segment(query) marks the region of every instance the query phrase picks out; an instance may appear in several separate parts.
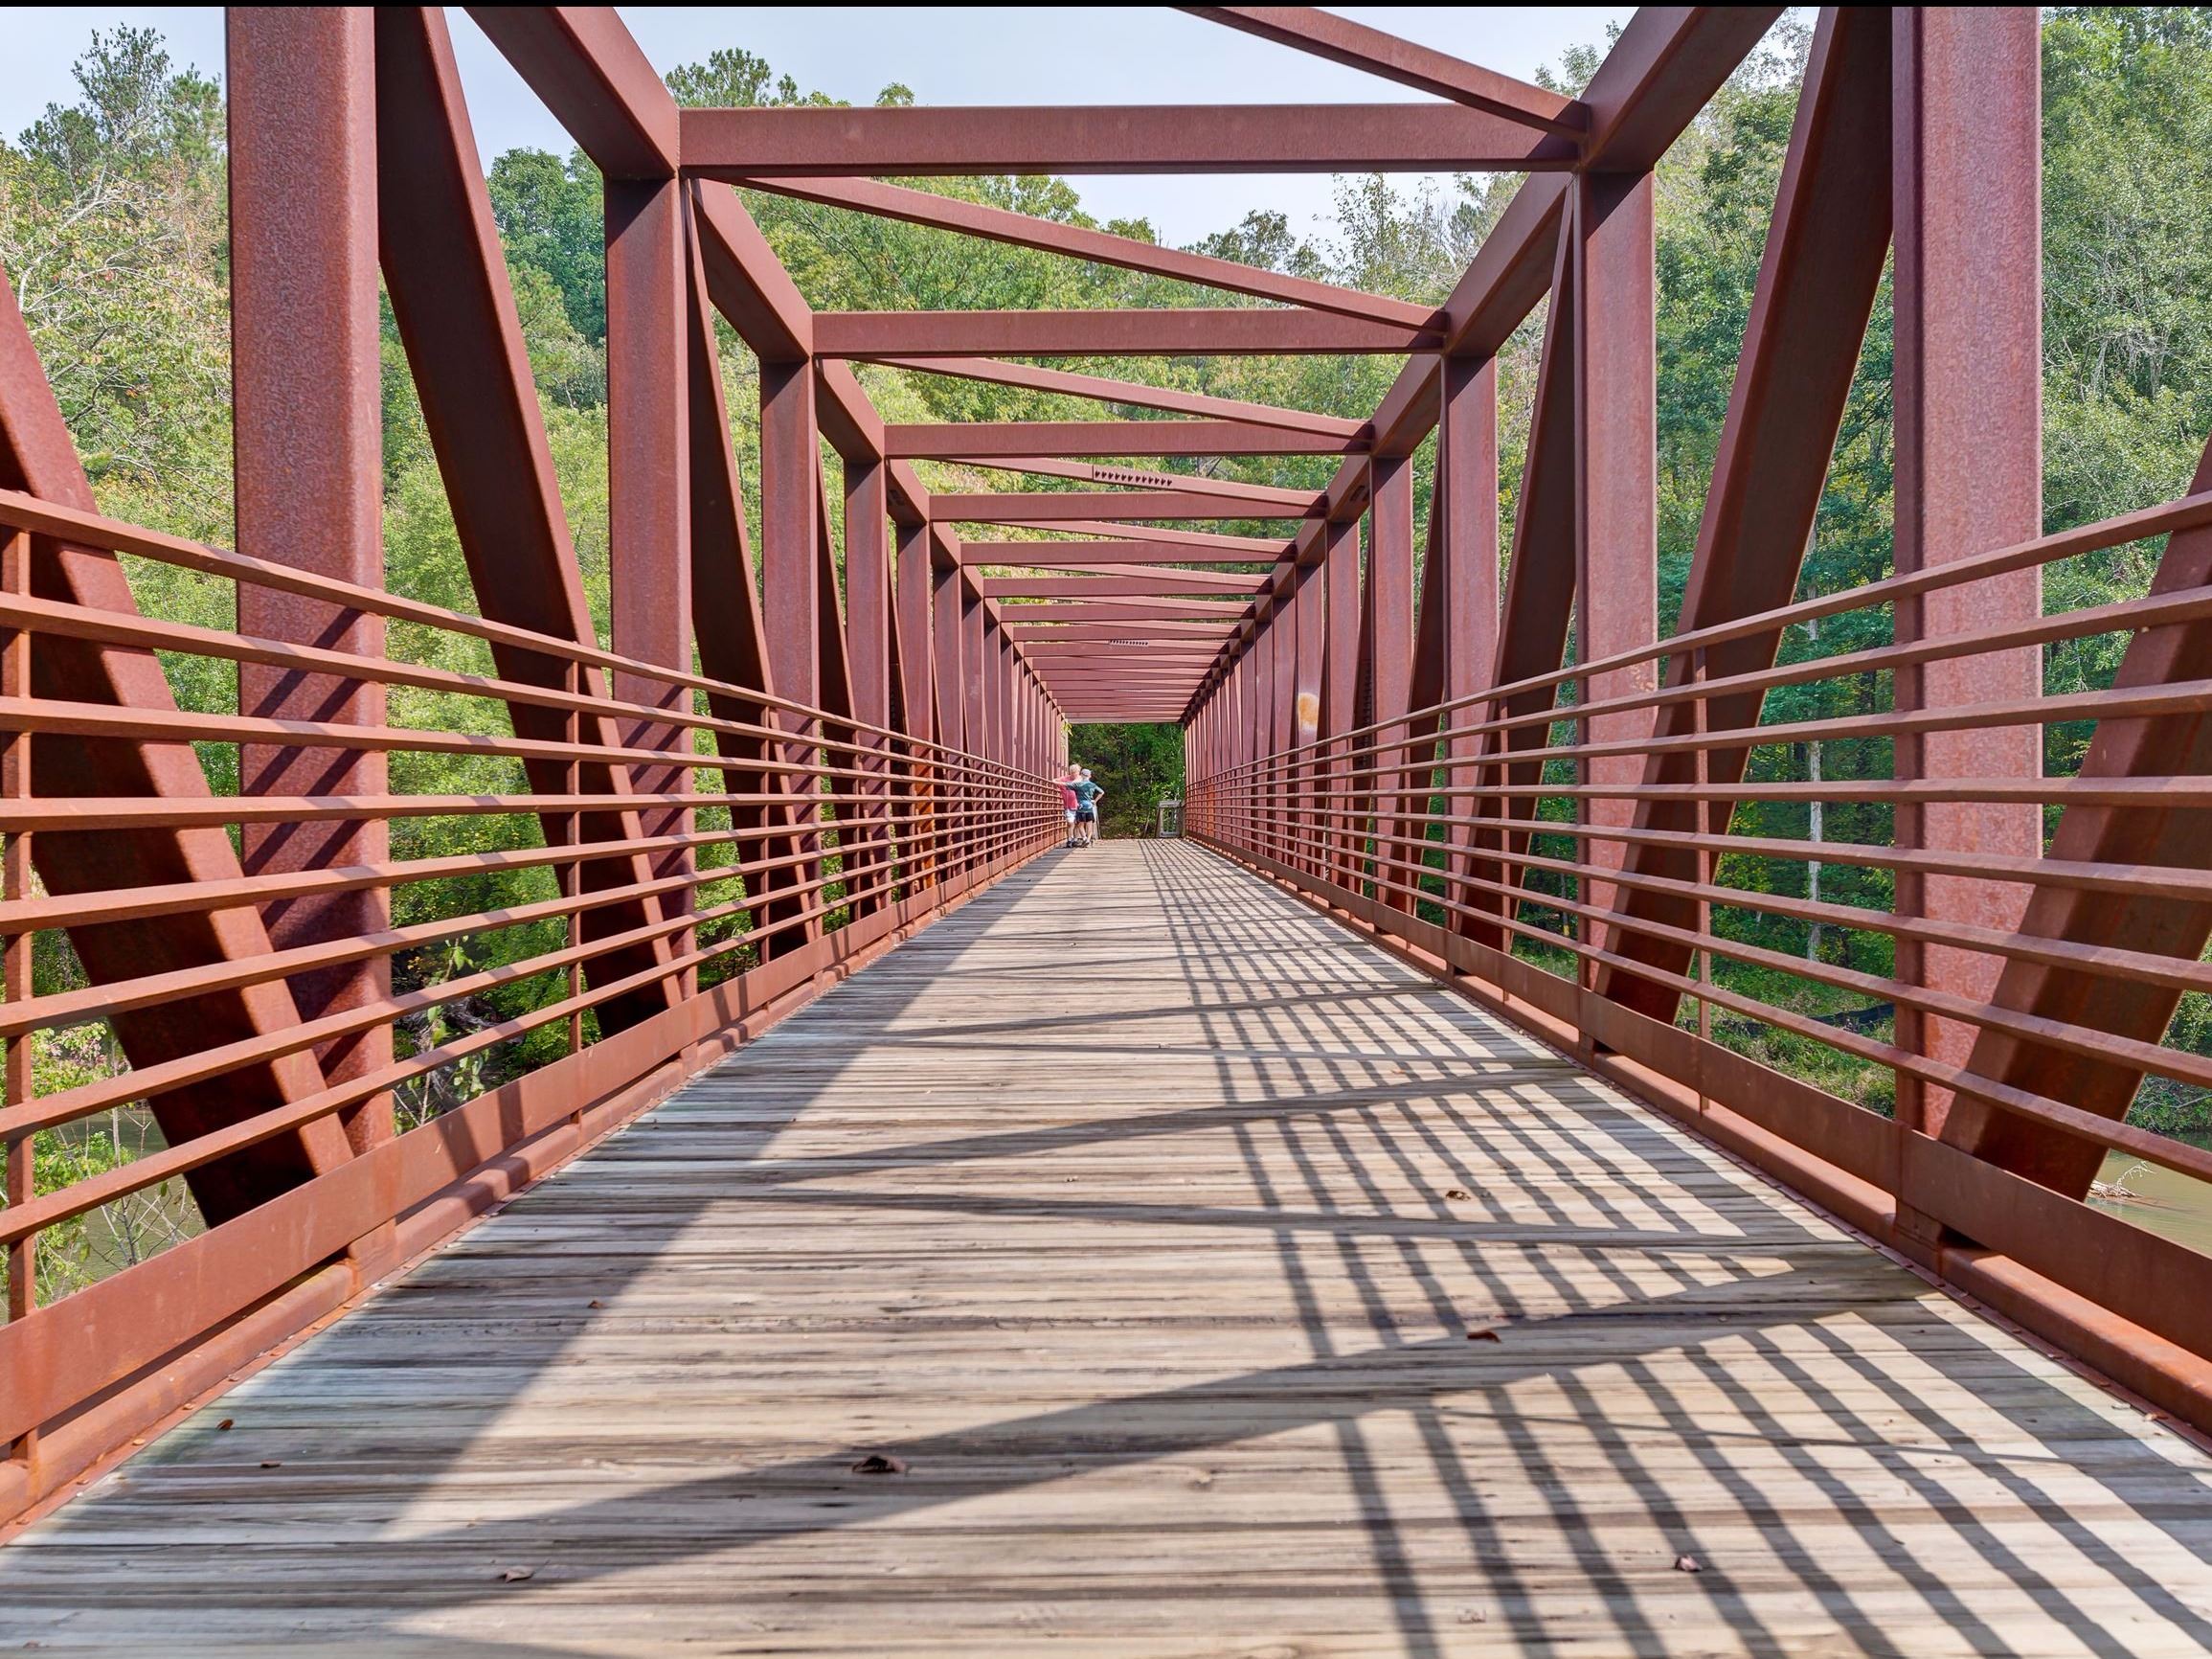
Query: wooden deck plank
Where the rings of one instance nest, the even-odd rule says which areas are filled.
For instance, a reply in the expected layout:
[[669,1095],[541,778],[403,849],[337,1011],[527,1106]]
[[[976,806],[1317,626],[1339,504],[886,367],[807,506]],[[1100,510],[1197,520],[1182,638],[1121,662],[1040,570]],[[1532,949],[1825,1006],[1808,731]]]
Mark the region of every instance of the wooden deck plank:
[[[1468,1653],[2201,1653],[2212,1648],[2212,1457],[1956,1305],[1752,1175],[1278,893],[1184,844],[1117,844],[1045,859],[873,966],[156,1443],[0,1554],[0,1639],[55,1652],[854,1653],[1341,1659]],[[901,1459],[903,1474],[854,1474],[870,1450]]]

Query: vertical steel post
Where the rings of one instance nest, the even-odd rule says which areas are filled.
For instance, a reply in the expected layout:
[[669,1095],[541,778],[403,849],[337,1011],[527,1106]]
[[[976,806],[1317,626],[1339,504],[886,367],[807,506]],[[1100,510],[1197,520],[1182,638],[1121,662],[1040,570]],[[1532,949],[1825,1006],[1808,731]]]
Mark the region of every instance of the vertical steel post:
[[[1443,363],[1443,399],[1438,435],[1436,500],[1431,510],[1443,514],[1444,698],[1447,703],[1470,697],[1489,685],[1497,658],[1500,557],[1499,466],[1496,362],[1448,358]],[[1495,845],[1499,839],[1457,825],[1450,831],[1447,894],[1468,909],[1491,907],[1471,883],[1473,847]],[[1447,781],[1453,791],[1475,788],[1482,739],[1473,735],[1447,739]],[[1502,809],[1475,794],[1447,794],[1448,817],[1498,816]],[[1487,704],[1473,703],[1447,716],[1447,725],[1463,728],[1486,720],[1491,711]],[[1463,912],[1455,914],[1454,927],[1471,933],[1471,918]]]
[[1324,665],[1322,678],[1321,737],[1330,741],[1321,774],[1321,841],[1336,855],[1323,861],[1332,880],[1348,885],[1354,880],[1348,794],[1352,786],[1352,770],[1343,736],[1357,724],[1359,650],[1361,627],[1361,521],[1331,522],[1323,532],[1326,598]]
[[[846,646],[853,718],[859,727],[889,727],[892,702],[890,640],[892,627],[892,580],[890,559],[887,464],[873,456],[845,462],[845,585]],[[868,775],[856,792],[863,795],[845,836],[854,843],[846,850],[846,882],[857,916],[873,912],[886,898],[890,865],[889,787],[890,758],[883,736],[861,728],[853,737],[866,755],[859,768]]]
[[[821,609],[817,469],[820,462],[814,371],[809,364],[759,363],[762,563],[765,634],[772,680],[778,694],[810,710],[821,705],[821,666],[818,655]],[[819,779],[800,769],[819,761],[819,719],[784,711],[768,722],[795,736],[776,752],[783,768],[775,786],[791,797],[790,819],[801,833],[798,846],[807,855],[785,884],[808,884],[820,876]],[[801,937],[813,940],[821,931],[819,919],[806,921]],[[819,893],[808,893],[798,901],[809,910],[819,903]]]
[[[237,539],[243,553],[370,588],[384,585],[374,30],[371,12],[345,9],[233,9],[228,15],[233,365]],[[239,749],[243,794],[381,796],[388,791],[386,757],[378,751],[247,743]],[[244,826],[240,863],[250,876],[386,860],[390,839],[381,819]],[[243,715],[383,725],[386,694],[378,683],[240,664],[238,707]],[[240,582],[237,602],[240,633],[378,657],[385,651],[382,618]],[[275,900],[261,907],[271,944],[278,950],[358,937],[389,926],[390,892],[382,888]],[[288,984],[305,1020],[388,998],[391,962],[381,957],[294,976]],[[392,1061],[391,1029],[383,1022],[320,1051],[325,1079],[337,1083],[380,1070]],[[357,1152],[392,1136],[392,1097],[380,1093],[342,1115],[348,1139]]]
[[934,879],[926,836],[935,793],[934,769],[928,761],[928,746],[937,731],[937,664],[932,608],[931,534],[926,522],[899,527],[895,579],[902,694],[903,731],[909,742],[904,748],[905,804],[900,830],[900,859],[907,890]]
[[990,658],[987,611],[972,579],[963,577],[960,586],[962,696],[964,706],[965,750],[976,757],[989,755],[994,739],[987,692]]
[[[1651,174],[1581,174],[1573,189],[1576,471],[1576,658],[1585,663],[1654,643],[1657,637],[1656,326],[1654,196]],[[1657,684],[1656,661],[1583,678],[1584,704],[1653,690]],[[1648,738],[1653,720],[1649,709],[1593,716],[1581,723],[1590,743],[1635,742]],[[1592,759],[1580,770],[1591,786],[1614,787],[1640,782],[1644,757],[1629,754]],[[1586,822],[1593,828],[1626,827],[1635,817],[1632,798],[1589,797]],[[1585,836],[1578,853],[1584,866],[1597,872],[1618,870],[1625,844]],[[1581,902],[1600,912],[1612,908],[1615,891],[1609,882],[1585,880]],[[1586,922],[1576,936],[1603,949],[1611,941]]]
[[895,579],[903,707],[907,736],[925,740],[934,734],[936,688],[934,670],[930,534],[927,524],[899,526]]
[[[1892,13],[1896,456],[1895,569],[1922,571],[2041,533],[2040,22],[2035,9],[1905,9]],[[2042,776],[2041,727],[2010,724],[1896,739],[1896,776],[1943,780],[2033,780]],[[2037,856],[2042,851],[2041,812],[2035,805],[1939,803],[1897,808],[1895,842],[1968,855]],[[2031,569],[1940,590],[1896,606],[1896,637],[1902,641],[2028,624],[2041,614],[2040,571]],[[2042,695],[2041,651],[2026,648],[1901,669],[1894,679],[1899,709],[2033,699]],[[2018,925],[2026,896],[2019,887],[1967,877],[1900,874],[1895,896],[1898,913],[2010,930]],[[1981,1001],[1993,991],[2002,964],[1989,955],[1899,939],[1897,976]],[[1898,1008],[1898,1043],[1951,1064],[1967,1060],[1975,1027]],[[1898,1078],[1898,1120],[1941,1135],[1953,1097]]]
[[1292,707],[1292,740],[1302,750],[1292,786],[1297,807],[1296,837],[1301,849],[1300,867],[1318,877],[1324,873],[1320,853],[1322,819],[1317,809],[1316,790],[1320,772],[1314,745],[1320,736],[1325,625],[1323,572],[1320,566],[1306,565],[1297,570],[1294,607],[1295,658]]
[[1410,839],[1419,828],[1406,808],[1416,776],[1404,717],[1409,711],[1414,650],[1415,561],[1412,463],[1410,458],[1377,458],[1372,466],[1366,588],[1369,665],[1373,754],[1369,768],[1378,900],[1399,910],[1411,910],[1413,899],[1384,885],[1392,881],[1411,885],[1411,872],[1392,868],[1391,861],[1417,862],[1420,849]]
[[966,748],[963,651],[964,615],[959,565],[933,557],[931,565],[933,639],[933,677],[938,742],[955,751]]
[[[608,179],[603,186],[606,268],[611,638],[616,652],[688,674],[693,667],[688,445],[688,256],[682,182],[672,177],[654,180]],[[652,677],[622,671],[613,675],[614,697],[668,711],[671,721],[618,720],[618,740],[625,745],[688,755],[694,693]],[[691,794],[694,768],[687,761],[633,769],[633,781],[641,795]],[[647,837],[689,834],[695,823],[689,807],[642,807],[639,828]],[[684,847],[650,854],[648,867],[655,877],[688,876],[694,870],[694,852]],[[661,911],[670,919],[696,907],[693,889],[663,894]],[[680,985],[685,995],[696,989],[696,968],[685,968]],[[688,931],[675,940],[684,955],[694,947],[695,936]]]
[[[34,1231],[6,1247],[7,1303],[0,1319],[11,1323],[27,1318],[35,1309],[38,1236]],[[1,1142],[0,1196],[11,1209],[31,1202],[36,1194],[35,1130],[24,1129]],[[0,1104],[13,1111],[29,1107],[35,1094],[33,1033],[7,1039],[4,1064],[0,1064]],[[0,991],[11,1004],[25,1001],[34,994],[34,932],[28,930],[0,938]],[[15,804],[32,796],[34,735],[25,729],[0,734],[0,798]],[[0,857],[0,898],[12,905],[30,898],[34,888],[31,833],[20,831],[8,836]],[[17,700],[30,696],[32,634],[23,628],[0,631],[0,694]],[[0,589],[13,599],[30,596],[32,541],[28,532],[11,530],[0,535]],[[0,1447],[0,1455],[32,1466],[37,1457],[37,1430],[30,1430]]]

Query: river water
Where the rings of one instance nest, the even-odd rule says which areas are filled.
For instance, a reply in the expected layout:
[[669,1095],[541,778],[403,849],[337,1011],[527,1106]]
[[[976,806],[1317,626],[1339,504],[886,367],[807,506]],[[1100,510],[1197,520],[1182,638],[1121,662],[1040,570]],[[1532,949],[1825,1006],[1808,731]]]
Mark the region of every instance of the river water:
[[2109,1156],[2097,1179],[2108,1187],[2124,1189],[2131,1196],[2125,1198],[2092,1197],[2088,1201],[2095,1207],[2212,1255],[2212,1185],[2138,1159],[2132,1153],[2114,1152]]

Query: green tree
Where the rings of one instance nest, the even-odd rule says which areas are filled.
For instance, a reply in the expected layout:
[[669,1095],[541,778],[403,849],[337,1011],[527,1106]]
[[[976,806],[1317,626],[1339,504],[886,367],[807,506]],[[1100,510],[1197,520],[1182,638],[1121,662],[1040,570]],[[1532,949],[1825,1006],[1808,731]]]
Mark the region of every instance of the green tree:
[[72,105],[52,104],[13,146],[0,144],[0,257],[103,510],[160,529],[229,540],[230,439],[227,238],[222,104],[216,84],[189,68],[177,70],[152,30],[94,32],[89,49],[73,66],[80,96]]
[[1185,783],[1184,737],[1181,728],[1167,723],[1079,725],[1070,731],[1070,753],[1075,764],[1089,767],[1106,793],[1101,814],[1100,832],[1107,835],[1141,835],[1153,833],[1157,825],[1157,803],[1163,798],[1181,798]]
[[606,306],[602,180],[579,149],[564,163],[542,149],[513,149],[496,158],[486,180],[492,209],[509,261],[543,273],[558,294],[571,330],[584,341],[603,348],[606,330]]

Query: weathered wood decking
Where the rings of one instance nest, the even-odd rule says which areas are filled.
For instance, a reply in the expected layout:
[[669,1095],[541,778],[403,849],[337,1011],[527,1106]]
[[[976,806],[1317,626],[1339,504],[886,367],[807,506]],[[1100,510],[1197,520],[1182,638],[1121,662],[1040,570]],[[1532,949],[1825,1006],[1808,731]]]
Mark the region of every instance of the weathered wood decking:
[[[1186,845],[1113,844],[1042,860],[867,971],[203,1412],[0,1554],[0,1648],[167,1652],[339,1645],[382,1652],[1304,1655],[1491,1653],[2199,1653],[2212,1647],[2212,1458],[1967,1311],[1747,1173],[1294,902]],[[904,1472],[853,1473],[874,1452]]]

